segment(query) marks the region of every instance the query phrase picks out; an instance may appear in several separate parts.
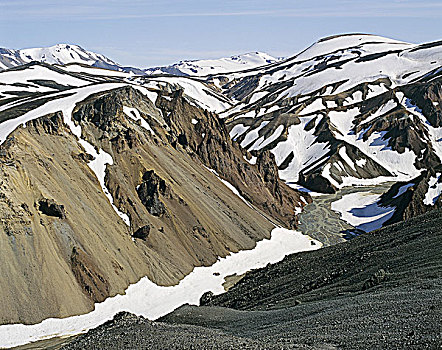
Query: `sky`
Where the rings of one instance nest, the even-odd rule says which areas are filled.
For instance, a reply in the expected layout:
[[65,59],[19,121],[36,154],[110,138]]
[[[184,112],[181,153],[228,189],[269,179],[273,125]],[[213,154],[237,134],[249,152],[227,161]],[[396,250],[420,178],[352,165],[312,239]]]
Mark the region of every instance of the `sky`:
[[341,33],[371,33],[409,42],[420,43],[442,39],[442,0],[374,0],[368,1],[352,0],[156,0],[0,0],[0,47],[19,49],[24,48],[50,46],[59,43],[77,44],[88,50],[104,54],[120,64],[143,68],[174,63],[184,59],[216,58],[260,50],[275,56],[291,56],[309,46],[320,38]]

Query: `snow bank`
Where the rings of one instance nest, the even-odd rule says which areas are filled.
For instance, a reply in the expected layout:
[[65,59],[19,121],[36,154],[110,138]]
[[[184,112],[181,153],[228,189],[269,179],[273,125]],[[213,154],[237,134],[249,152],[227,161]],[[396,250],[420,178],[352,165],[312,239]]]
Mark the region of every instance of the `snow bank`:
[[391,207],[380,207],[377,202],[379,201],[380,195],[367,192],[358,192],[345,195],[340,199],[331,203],[331,209],[339,213],[342,219],[351,225],[358,229],[368,232],[372,231],[381,227],[383,223],[390,219],[394,213],[395,209]]

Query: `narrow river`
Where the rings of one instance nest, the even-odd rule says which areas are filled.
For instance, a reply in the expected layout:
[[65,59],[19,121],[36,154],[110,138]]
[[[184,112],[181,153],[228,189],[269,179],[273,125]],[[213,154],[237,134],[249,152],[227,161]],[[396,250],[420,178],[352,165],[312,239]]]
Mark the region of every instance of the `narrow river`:
[[382,194],[391,187],[392,183],[384,183],[376,186],[354,186],[341,189],[337,193],[317,196],[312,197],[314,202],[306,206],[304,211],[299,216],[300,225],[299,229],[302,233],[311,237],[321,242],[325,246],[331,245],[345,241],[348,236],[347,231],[353,231],[355,228],[340,218],[340,214],[331,209],[331,203],[340,199],[345,195],[353,193],[359,193],[363,192],[377,194]]

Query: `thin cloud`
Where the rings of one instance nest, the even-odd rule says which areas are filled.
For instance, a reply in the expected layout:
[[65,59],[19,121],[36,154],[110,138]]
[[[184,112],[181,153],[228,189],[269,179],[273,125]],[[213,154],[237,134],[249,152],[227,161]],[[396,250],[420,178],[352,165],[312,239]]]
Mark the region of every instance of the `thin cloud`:
[[230,11],[217,10],[186,12],[165,12],[143,13],[146,7],[140,7],[141,1],[133,2],[131,6],[124,6],[123,10],[116,5],[107,7],[81,4],[75,5],[59,5],[52,1],[46,1],[38,6],[33,6],[32,2],[20,1],[13,2],[9,1],[0,3],[3,7],[0,16],[3,20],[14,21],[23,17],[42,20],[63,20],[67,19],[74,20],[115,20],[161,18],[211,17],[228,17],[251,16],[306,18],[331,18],[402,17],[414,18],[421,17],[440,17],[442,13],[442,3],[436,2],[428,2],[414,3],[403,1],[376,3],[368,3],[356,0],[350,1],[342,0],[333,5],[321,6],[310,6],[285,8],[273,9],[266,8],[260,9],[234,9]]
[[433,11],[436,9],[442,9],[442,4],[434,7],[428,7],[417,12],[412,6],[406,8],[413,11],[390,12],[386,12],[386,7],[382,8],[362,9],[352,9],[344,11],[340,10],[332,10],[332,9],[320,11],[314,10],[284,10],[276,11],[272,10],[252,11],[222,12],[206,12],[184,13],[143,14],[114,14],[104,15],[100,14],[92,15],[85,15],[88,20],[107,20],[130,19],[165,18],[208,17],[224,17],[247,16],[284,17],[299,18],[360,18],[381,17],[402,18],[435,17],[437,18],[441,16],[441,12]]
[[[15,13],[16,16],[26,16],[36,19],[42,19],[46,20],[50,19],[55,21],[68,19],[73,20],[113,20],[161,18],[175,18],[198,17],[225,17],[256,16],[302,18],[366,18],[375,17],[408,18],[421,18],[426,17],[439,18],[442,14],[431,10],[418,12],[414,11],[405,12],[387,13],[382,9],[370,10],[332,11],[282,11],[250,11],[228,12],[187,13],[144,14],[90,14],[92,12],[79,9],[65,11],[53,10],[42,10],[19,12]],[[0,16],[0,18],[7,20],[15,20],[9,16]]]

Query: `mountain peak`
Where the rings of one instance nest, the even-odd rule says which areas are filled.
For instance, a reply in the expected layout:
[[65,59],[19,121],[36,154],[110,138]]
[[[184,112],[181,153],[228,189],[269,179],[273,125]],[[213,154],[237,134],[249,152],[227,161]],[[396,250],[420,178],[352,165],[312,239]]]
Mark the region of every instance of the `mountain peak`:
[[109,64],[116,64],[116,63],[103,55],[88,51],[77,45],[68,44],[64,43],[60,43],[53,46],[40,48],[34,48],[19,50],[20,54],[20,57],[26,61],[38,61],[53,64],[63,64],[76,63],[93,64],[97,61],[103,61]]
[[314,57],[322,56],[333,53],[342,52],[348,50],[361,49],[368,53],[384,52],[386,51],[400,49],[405,49],[413,45],[412,44],[405,42],[393,39],[372,34],[356,33],[349,33],[347,34],[339,34],[326,37],[320,39],[294,57],[297,61],[302,60],[310,59]]
[[118,66],[118,64],[103,55],[88,51],[77,45],[64,43],[60,43],[52,46],[37,48],[31,48],[16,50],[2,49],[0,59],[0,69],[5,69],[35,61],[51,64],[59,64],[63,65],[73,63],[80,63],[90,65],[98,64],[105,65]]
[[146,74],[165,74],[183,75],[202,76],[241,71],[254,68],[276,62],[280,61],[280,58],[276,58],[264,52],[255,51],[242,54],[216,59],[188,60],[183,60],[175,64],[163,67],[158,67],[150,68],[145,70]]

